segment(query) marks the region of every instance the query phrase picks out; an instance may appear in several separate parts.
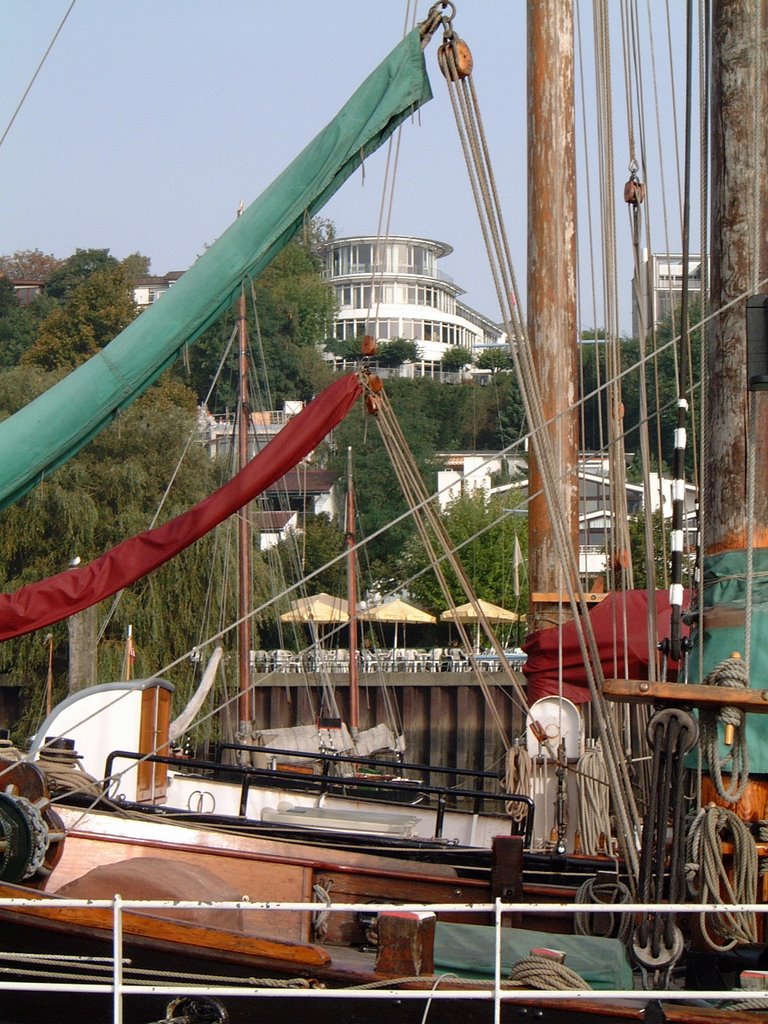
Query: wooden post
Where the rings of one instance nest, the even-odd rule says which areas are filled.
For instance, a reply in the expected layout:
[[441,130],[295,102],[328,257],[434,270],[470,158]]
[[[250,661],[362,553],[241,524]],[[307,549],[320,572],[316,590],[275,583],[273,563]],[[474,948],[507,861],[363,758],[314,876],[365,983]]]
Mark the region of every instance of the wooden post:
[[68,680],[69,692],[72,693],[97,684],[97,606],[91,606],[69,617],[67,621],[69,640],[69,667]]
[[378,950],[375,968],[377,973],[407,977],[434,973],[434,941],[436,921],[436,914],[429,912],[383,912],[378,915]]

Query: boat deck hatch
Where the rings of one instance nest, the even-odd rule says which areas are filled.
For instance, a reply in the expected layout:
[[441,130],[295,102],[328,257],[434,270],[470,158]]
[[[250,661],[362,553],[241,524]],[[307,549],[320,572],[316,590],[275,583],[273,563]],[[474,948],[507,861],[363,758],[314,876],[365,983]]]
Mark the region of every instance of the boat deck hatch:
[[270,822],[300,826],[328,829],[339,829],[407,836],[419,822],[418,816],[402,813],[293,806],[282,804],[278,808],[264,807],[261,813],[262,820]]

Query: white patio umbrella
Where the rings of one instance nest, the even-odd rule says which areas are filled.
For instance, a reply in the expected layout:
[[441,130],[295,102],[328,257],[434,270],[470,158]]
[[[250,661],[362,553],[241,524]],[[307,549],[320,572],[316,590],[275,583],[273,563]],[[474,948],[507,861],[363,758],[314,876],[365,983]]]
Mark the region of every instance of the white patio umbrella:
[[290,610],[280,615],[281,622],[309,624],[315,644],[320,640],[318,626],[344,623],[349,621],[349,613],[347,600],[321,592],[315,595],[299,598],[291,602]]
[[517,622],[520,617],[518,613],[478,598],[476,603],[470,602],[444,611],[440,617],[441,621],[471,623],[476,624],[475,637],[475,651],[479,650],[480,639],[479,632],[479,624],[483,616],[488,623],[494,625]]
[[364,621],[393,623],[395,627],[394,649],[397,649],[397,634],[398,626],[401,622],[405,626],[410,623],[433,623],[437,621],[436,617],[401,599],[395,599],[371,607],[360,613],[359,618]]
[[[481,599],[477,599],[477,604],[486,620],[492,624],[510,623],[515,622],[521,617],[515,612]],[[448,609],[442,613],[440,617],[441,621],[457,621],[475,623],[480,622],[480,617],[474,603],[470,602],[452,609]]]
[[281,621],[289,623],[305,623],[328,624],[345,622],[349,620],[348,604],[346,600],[322,592],[315,595],[300,598],[291,602],[290,610],[280,615]]

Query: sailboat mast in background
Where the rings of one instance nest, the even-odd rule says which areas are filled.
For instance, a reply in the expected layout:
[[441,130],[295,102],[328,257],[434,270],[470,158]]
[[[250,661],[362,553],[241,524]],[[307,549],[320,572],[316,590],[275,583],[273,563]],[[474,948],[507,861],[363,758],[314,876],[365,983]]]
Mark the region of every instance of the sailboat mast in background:
[[347,591],[349,622],[348,644],[349,648],[349,725],[353,738],[357,737],[359,726],[359,702],[357,632],[358,627],[357,612],[357,594],[355,536],[355,503],[352,473],[352,447],[347,449],[347,486],[345,540],[347,551]]
[[[252,736],[253,721],[251,683],[251,622],[250,618],[251,602],[251,536],[248,504],[239,511],[238,520],[239,584],[238,589],[238,679],[239,683],[238,714],[238,732],[240,743],[250,743]],[[250,412],[247,394],[248,372],[248,346],[245,291],[243,287],[240,294],[238,306],[238,403],[237,426],[238,448],[238,470],[242,470],[248,461],[248,451]]]

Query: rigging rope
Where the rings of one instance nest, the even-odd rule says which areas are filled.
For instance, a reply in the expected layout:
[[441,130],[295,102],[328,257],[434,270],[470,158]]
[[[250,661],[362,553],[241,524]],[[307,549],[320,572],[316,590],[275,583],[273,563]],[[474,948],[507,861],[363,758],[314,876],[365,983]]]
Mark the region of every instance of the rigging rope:
[[75,5],[76,0],[71,1],[41,59],[20,100],[0,138],[0,146],[3,144],[25,101],[35,82],[57,39],[63,28],[66,21]]
[[610,723],[602,692],[602,670],[599,653],[587,611],[586,595],[579,581],[578,568],[565,513],[558,500],[559,471],[550,438],[526,327],[521,311],[518,289],[478,102],[471,76],[461,77],[457,40],[447,23],[439,58],[446,80],[492,273],[531,435],[531,443],[539,468],[550,515],[557,553],[565,569],[564,576],[584,662],[587,681],[596,710],[598,726],[606,754],[614,804],[619,826],[619,839],[633,886],[638,866],[636,847],[639,819],[623,752]]
[[[648,738],[653,754],[652,778],[655,784],[652,788],[643,827],[638,894],[638,901],[645,904],[660,904],[667,899],[672,903],[682,902],[685,891],[685,859],[683,855],[685,844],[683,789],[685,758],[697,741],[698,731],[695,720],[686,712],[678,709],[668,708],[656,712],[649,723]],[[643,915],[635,931],[632,947],[634,958],[646,977],[666,983],[685,946],[683,936],[672,914],[650,912]]]
[[[528,707],[526,694],[509,665],[504,652],[478,603],[465,569],[457,557],[454,546],[420,476],[414,457],[398,423],[379,379],[362,372],[361,379],[368,410],[375,415],[382,440],[411,512],[417,531],[427,553],[444,597],[449,607],[455,607],[448,582],[440,559],[435,554],[435,542],[439,546],[469,601],[473,602],[480,626],[488,637],[500,659],[500,663],[523,706]],[[471,641],[464,623],[457,619],[455,623],[477,681],[486,699],[487,705],[507,749],[510,745],[505,725],[497,708],[491,691],[479,670]]]

